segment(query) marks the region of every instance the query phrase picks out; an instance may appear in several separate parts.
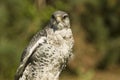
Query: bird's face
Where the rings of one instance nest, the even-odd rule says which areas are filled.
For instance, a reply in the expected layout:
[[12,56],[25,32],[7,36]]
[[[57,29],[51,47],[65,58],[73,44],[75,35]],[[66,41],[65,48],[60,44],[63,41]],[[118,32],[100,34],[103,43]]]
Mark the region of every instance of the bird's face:
[[61,29],[65,28],[69,28],[70,26],[70,22],[68,14],[62,11],[56,11],[56,13],[55,11],[51,17],[51,20],[50,21],[52,25],[53,28],[61,30]]

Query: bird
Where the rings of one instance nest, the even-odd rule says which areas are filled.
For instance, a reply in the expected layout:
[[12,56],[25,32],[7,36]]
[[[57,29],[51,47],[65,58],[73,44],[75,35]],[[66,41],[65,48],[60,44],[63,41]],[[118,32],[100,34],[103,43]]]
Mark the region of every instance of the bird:
[[52,14],[50,19],[48,23],[43,29],[39,31],[33,36],[31,40],[28,44],[28,45],[24,50],[22,54],[19,67],[17,69],[15,76],[15,80],[59,80],[59,77],[64,68],[66,67],[67,63],[73,54],[73,50],[74,40],[70,24],[70,19],[68,14],[64,11],[63,11],[57,10],[59,11],[56,11]]

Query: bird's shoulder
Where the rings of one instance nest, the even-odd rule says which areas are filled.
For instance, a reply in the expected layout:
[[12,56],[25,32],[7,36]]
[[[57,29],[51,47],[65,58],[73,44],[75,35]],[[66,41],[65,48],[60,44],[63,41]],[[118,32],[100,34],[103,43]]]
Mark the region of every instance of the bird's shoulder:
[[21,57],[20,65],[17,70],[15,78],[18,79],[22,74],[24,70],[26,65],[27,65],[27,61],[29,61],[29,59],[33,53],[35,49],[39,46],[41,46],[38,44],[43,44],[45,42],[46,36],[47,34],[45,29],[44,29],[40,31],[35,34],[28,45],[24,50]]
[[[28,54],[32,53],[35,48],[40,45],[39,44],[43,44],[43,42],[45,42],[46,36],[47,36],[46,29],[44,29],[37,32],[32,38],[27,47],[25,48],[22,54],[22,56],[21,56],[21,61],[23,61],[24,58],[29,55]],[[31,50],[32,50],[32,51]],[[31,51],[31,52],[30,51]]]

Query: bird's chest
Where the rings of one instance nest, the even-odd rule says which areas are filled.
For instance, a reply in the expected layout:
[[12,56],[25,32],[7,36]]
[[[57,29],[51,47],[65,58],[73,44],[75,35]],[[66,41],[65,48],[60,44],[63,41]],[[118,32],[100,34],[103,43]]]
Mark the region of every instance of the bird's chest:
[[72,41],[71,37],[72,39],[72,33],[70,29],[63,29],[63,30],[52,32],[51,30],[51,33],[48,33],[47,38],[47,43],[52,45],[56,47],[65,48],[69,47],[70,42],[72,42],[71,39]]
[[71,29],[63,29],[63,30],[52,32],[52,31],[48,34],[47,39],[47,43],[52,46],[54,47],[57,52],[56,54],[58,54],[58,55],[63,57],[66,58],[67,56],[67,59],[70,54],[70,51],[73,46],[73,41],[74,43],[73,39]]
[[[59,69],[62,63],[63,64],[67,62],[65,61],[69,58],[70,54],[71,47],[72,43],[71,43],[72,41],[71,34],[68,30],[68,32],[61,31],[61,32],[59,31],[57,32],[48,34],[47,37],[46,42],[44,44],[37,48],[32,57],[34,59],[31,61],[35,61],[33,63],[39,67],[37,68],[41,68],[41,69],[38,70],[49,71],[52,73],[55,71],[53,70],[59,70]],[[42,68],[46,68],[44,69],[46,70],[42,69]]]

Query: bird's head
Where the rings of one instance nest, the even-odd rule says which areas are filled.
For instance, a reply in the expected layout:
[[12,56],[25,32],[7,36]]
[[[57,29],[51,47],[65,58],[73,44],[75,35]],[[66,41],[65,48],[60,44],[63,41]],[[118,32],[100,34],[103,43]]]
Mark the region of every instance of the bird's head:
[[55,29],[59,29],[60,30],[64,28],[69,28],[70,26],[70,21],[69,17],[67,13],[63,11],[57,11],[53,13],[51,17],[50,23],[53,28]]

